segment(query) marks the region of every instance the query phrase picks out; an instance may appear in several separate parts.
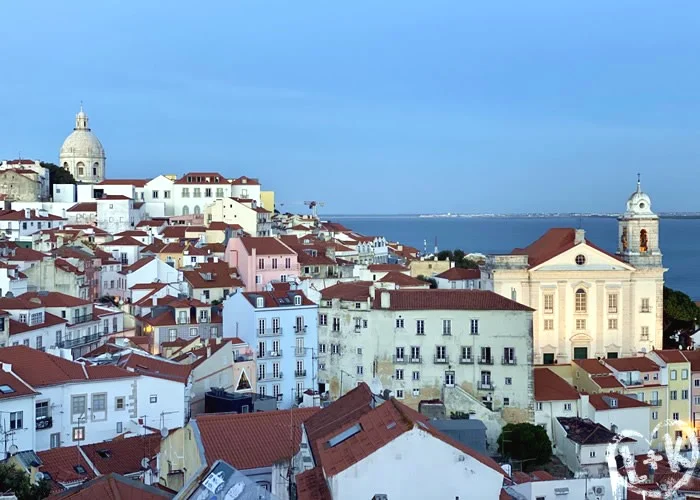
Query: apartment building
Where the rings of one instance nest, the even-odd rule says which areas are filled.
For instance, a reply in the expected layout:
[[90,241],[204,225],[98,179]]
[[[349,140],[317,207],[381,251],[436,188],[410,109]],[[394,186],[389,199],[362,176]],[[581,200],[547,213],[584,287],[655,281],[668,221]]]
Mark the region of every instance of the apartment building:
[[236,268],[248,291],[259,291],[264,290],[266,285],[271,282],[284,282],[291,281],[294,277],[299,276],[299,265],[296,253],[279,238],[269,237],[260,238],[256,237],[243,237],[239,238],[231,238],[228,242],[225,255],[225,259],[231,267]]
[[491,292],[471,290],[376,289],[369,281],[337,284],[323,290],[319,313],[319,387],[335,399],[360,383],[377,380],[398,399],[416,409],[421,400],[442,399],[446,388],[459,388],[488,409],[500,412],[506,420],[532,420],[533,403],[531,309]]

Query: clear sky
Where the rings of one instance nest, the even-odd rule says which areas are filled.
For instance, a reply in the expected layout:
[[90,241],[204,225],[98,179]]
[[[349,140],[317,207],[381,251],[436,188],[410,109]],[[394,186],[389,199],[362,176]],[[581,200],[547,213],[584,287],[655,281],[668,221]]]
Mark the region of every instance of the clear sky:
[[517,212],[536,211],[621,211],[639,172],[657,210],[699,211],[697,174],[700,163],[700,13],[699,1],[586,0],[582,1],[355,0],[97,1],[0,1],[3,34],[0,38],[0,158],[35,158],[56,162],[62,140],[71,132],[81,99],[107,154],[107,177],[144,177],[198,170],[257,177],[292,211],[304,210],[293,203],[314,199],[326,201],[325,213]]

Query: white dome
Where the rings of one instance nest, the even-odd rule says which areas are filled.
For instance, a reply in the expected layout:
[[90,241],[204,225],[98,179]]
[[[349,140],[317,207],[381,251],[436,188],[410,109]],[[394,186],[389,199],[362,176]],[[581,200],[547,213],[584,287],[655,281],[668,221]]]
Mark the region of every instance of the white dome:
[[625,215],[630,216],[639,215],[637,216],[654,215],[651,209],[651,200],[648,194],[644,193],[641,189],[641,183],[638,178],[637,186],[637,190],[630,195],[627,202]]
[[62,146],[60,152],[61,157],[101,158],[105,158],[104,148],[96,136],[88,129],[79,129],[74,131],[67,137]]

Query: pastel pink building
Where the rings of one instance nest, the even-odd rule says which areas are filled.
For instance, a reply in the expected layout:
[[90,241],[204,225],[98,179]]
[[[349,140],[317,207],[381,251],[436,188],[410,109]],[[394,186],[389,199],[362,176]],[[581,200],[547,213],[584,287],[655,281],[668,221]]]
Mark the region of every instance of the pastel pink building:
[[296,253],[279,239],[274,237],[241,237],[239,238],[230,238],[225,251],[225,259],[231,267],[236,267],[240,277],[245,284],[247,291],[262,291],[268,283],[277,281],[284,282],[289,281],[299,275],[299,265]]

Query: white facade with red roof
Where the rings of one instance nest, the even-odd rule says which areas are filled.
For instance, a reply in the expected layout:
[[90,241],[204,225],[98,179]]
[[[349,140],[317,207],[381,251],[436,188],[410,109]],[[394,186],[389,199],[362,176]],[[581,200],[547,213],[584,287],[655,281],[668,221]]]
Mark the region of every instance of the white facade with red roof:
[[65,218],[53,215],[44,210],[32,209],[27,208],[20,210],[0,210],[0,234],[4,235],[7,240],[30,243],[32,239],[33,234],[43,229],[61,228],[66,222]]
[[34,427],[35,417],[35,403],[38,392],[18,376],[14,371],[11,363],[0,362],[0,427],[6,434],[4,438],[7,442],[3,443],[8,449],[14,444],[20,451],[27,450],[34,450],[36,444]]
[[534,308],[535,363],[564,363],[576,358],[631,356],[650,351],[662,345],[663,295],[664,272],[658,238],[658,218],[650,210],[650,199],[639,187],[628,202],[627,210],[619,219],[620,240],[614,255],[588,241],[583,229],[563,228],[552,229],[528,247],[516,249],[509,255],[492,256],[487,259],[485,287]]
[[230,198],[216,199],[203,210],[206,223],[217,222],[223,222],[227,224],[239,224],[245,232],[252,236],[261,237],[272,236],[272,225],[271,220],[272,212],[260,206],[258,201],[248,198],[244,199],[242,198],[228,197]]

